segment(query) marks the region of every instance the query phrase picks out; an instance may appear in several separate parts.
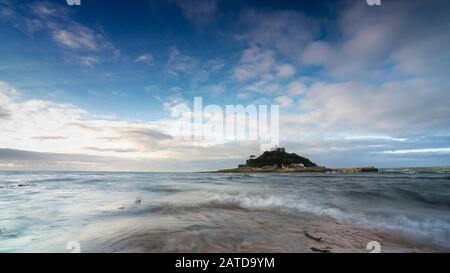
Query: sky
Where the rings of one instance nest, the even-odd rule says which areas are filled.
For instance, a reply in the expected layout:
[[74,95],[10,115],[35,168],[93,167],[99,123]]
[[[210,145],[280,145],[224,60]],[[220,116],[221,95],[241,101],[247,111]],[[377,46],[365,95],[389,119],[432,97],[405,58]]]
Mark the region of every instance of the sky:
[[174,136],[170,129],[174,121],[171,111],[179,104],[192,105],[195,97],[202,97],[204,104],[231,105],[280,105],[280,145],[321,165],[332,167],[378,166],[383,167],[450,166],[450,46],[450,2],[443,0],[420,1],[382,0],[380,6],[369,6],[365,0],[333,1],[136,0],[132,1],[104,0],[81,0],[81,6],[68,6],[65,0],[44,1],[0,0],[0,170],[173,171],[199,171],[233,167],[242,162],[250,155],[261,153],[258,141],[187,141]]

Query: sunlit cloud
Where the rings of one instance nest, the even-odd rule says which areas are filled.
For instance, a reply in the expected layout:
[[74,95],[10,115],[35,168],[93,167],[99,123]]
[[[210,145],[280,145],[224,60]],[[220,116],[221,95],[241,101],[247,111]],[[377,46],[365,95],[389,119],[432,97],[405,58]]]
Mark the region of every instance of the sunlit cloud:
[[393,154],[391,155],[400,154],[446,154],[450,153],[450,148],[426,148],[422,149],[417,149],[401,150],[383,151],[378,153],[385,154]]

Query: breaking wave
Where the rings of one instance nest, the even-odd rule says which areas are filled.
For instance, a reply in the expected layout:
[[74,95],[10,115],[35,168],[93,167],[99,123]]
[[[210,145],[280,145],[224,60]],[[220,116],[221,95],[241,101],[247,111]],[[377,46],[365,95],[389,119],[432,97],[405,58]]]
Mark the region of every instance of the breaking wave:
[[299,200],[292,196],[279,196],[271,195],[263,196],[252,194],[222,194],[213,196],[211,203],[220,204],[227,206],[236,206],[244,209],[257,210],[268,210],[284,212],[300,212],[312,214],[318,216],[327,216],[339,221],[347,222],[365,227],[376,228],[383,230],[394,231],[404,235],[413,236],[423,240],[431,239],[436,243],[443,246],[447,246],[450,242],[450,223],[442,220],[426,218],[420,219],[416,219],[403,215],[397,215],[388,212],[383,214],[369,214],[354,212],[340,208],[323,205],[319,205],[307,200]]

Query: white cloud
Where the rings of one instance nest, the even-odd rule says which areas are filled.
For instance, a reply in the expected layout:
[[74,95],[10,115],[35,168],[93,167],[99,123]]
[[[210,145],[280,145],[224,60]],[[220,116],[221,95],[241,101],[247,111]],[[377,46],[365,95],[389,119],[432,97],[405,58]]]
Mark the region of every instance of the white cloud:
[[297,96],[302,95],[306,92],[307,88],[307,86],[300,80],[296,80],[289,83],[286,89],[289,96]]
[[[2,120],[2,129],[0,133],[0,163],[5,168],[10,168],[124,170],[203,170],[233,166],[244,159],[245,155],[259,152],[259,144],[254,142],[226,143],[192,142],[183,140],[169,133],[173,120],[167,119],[150,122],[124,121],[113,119],[101,119],[82,109],[73,105],[39,100],[23,100],[19,93],[4,83],[0,83],[0,108],[8,111],[9,116]],[[330,152],[338,163],[337,154],[352,157],[355,153],[359,156],[373,152],[396,151],[391,154],[402,154],[437,153],[448,153],[447,148],[417,148],[407,135],[414,135],[424,131],[448,128],[449,123],[445,92],[433,91],[435,96],[428,97],[424,92],[431,83],[392,83],[379,86],[367,86],[363,84],[350,82],[338,84],[317,83],[309,86],[300,102],[299,114],[291,115],[282,115],[281,120],[282,143],[287,143],[288,148],[314,158],[321,164],[327,164]],[[295,103],[290,96],[280,96],[275,99],[282,105],[294,110]],[[183,98],[174,96],[167,104],[168,109],[180,103],[189,104]],[[436,97],[440,104],[433,102],[434,108],[420,111]],[[448,143],[445,139],[438,142],[434,139],[429,142],[435,145]],[[403,99],[406,93],[409,98],[408,102]],[[209,165],[214,161],[216,165]],[[423,142],[422,147],[428,143]]]
[[252,46],[243,52],[239,61],[237,65],[233,70],[233,74],[236,79],[240,81],[245,81],[249,80],[272,73],[274,66],[276,62],[275,60],[273,51],[261,48],[256,46]]
[[289,107],[293,105],[294,104],[294,100],[291,97],[287,96],[280,96],[275,99],[275,101],[282,107]]
[[[0,106],[7,108],[11,115],[2,122],[2,129],[0,133],[0,147],[41,152],[86,154],[86,147],[95,147],[99,150],[93,154],[124,157],[124,153],[113,152],[122,149],[135,150],[136,146],[132,137],[124,137],[128,131],[149,130],[154,129],[156,125],[134,122],[127,122],[115,120],[100,120],[88,112],[74,105],[57,103],[40,100],[20,100],[15,91],[4,83],[0,83]],[[139,152],[129,153],[136,157],[146,157],[145,150],[139,150]],[[116,140],[107,142],[102,139],[116,137]],[[152,143],[157,146],[158,141]]]
[[208,23],[212,21],[215,17],[218,10],[218,0],[172,0],[181,10],[184,16],[191,21],[197,24],[203,25]]
[[207,61],[206,64],[205,69],[210,70],[215,72],[219,71],[223,69],[225,65],[224,61],[222,59],[216,58],[217,59],[212,59]]
[[424,148],[420,149],[414,149],[402,150],[398,150],[386,151],[378,152],[376,153],[387,154],[394,154],[392,155],[399,154],[439,154],[446,153],[446,154],[450,153],[450,148]]
[[176,47],[171,47],[169,51],[169,56],[167,64],[167,71],[171,74],[177,76],[181,73],[189,73],[187,74],[194,72],[194,68],[196,67],[196,60],[193,58],[189,56],[184,54]]
[[301,85],[298,80],[286,83],[286,81],[296,73],[296,69],[292,64],[278,62],[274,51],[255,45],[253,45],[242,52],[241,56],[238,62],[234,67],[232,71],[233,77],[242,84],[242,82],[246,84],[239,89],[241,90],[240,95],[244,93],[257,93],[273,95],[299,95],[301,91],[300,89]]
[[242,35],[237,36],[237,38],[246,40],[251,44],[262,46],[275,50],[294,60],[299,59],[304,47],[314,39],[319,33],[320,26],[317,21],[299,12],[292,11],[256,10],[246,10],[241,15],[241,22],[244,28],[249,30]]
[[191,84],[195,89],[200,82],[204,82],[209,79],[211,75],[218,73],[223,69],[224,65],[224,61],[218,58],[206,59],[199,57],[189,55],[182,52],[178,47],[172,46],[169,50],[168,60],[166,64],[166,72],[169,74],[178,78],[179,77],[187,76],[191,82]]
[[211,85],[208,85],[203,87],[202,89],[204,92],[217,94],[221,93],[225,91],[225,86],[222,84],[215,84]]
[[89,29],[85,27],[79,25],[77,26],[71,26],[70,29],[55,29],[52,33],[53,39],[59,44],[64,47],[72,49],[80,49],[96,51],[100,49],[101,46],[95,37],[94,33]]
[[[72,18],[67,5],[47,2],[34,2],[30,4],[16,3],[2,7],[8,10],[7,17],[1,18],[6,20],[17,28],[30,34],[41,32],[45,33],[57,44],[63,49],[67,51],[65,56],[72,56],[75,61],[81,58],[79,55],[88,52],[97,54],[96,59],[107,58],[116,59],[118,52],[112,44],[104,35],[102,31],[98,31],[91,28],[78,22]],[[30,35],[31,39],[35,35]],[[94,64],[89,61],[89,65]]]
[[373,135],[366,135],[362,136],[347,136],[346,139],[353,140],[387,140],[391,141],[404,142],[408,140],[407,138],[398,138],[389,136]]
[[256,81],[243,87],[242,89],[247,92],[259,93],[266,94],[276,94],[282,91],[282,85],[279,83],[275,81],[265,80],[259,80],[261,81]]
[[450,37],[447,32],[443,30],[441,26],[450,24],[450,20],[445,11],[447,5],[440,1],[413,1],[394,1],[384,4],[382,12],[362,3],[348,2],[339,13],[337,30],[341,38],[332,40],[327,37],[310,43],[300,56],[303,63],[310,65],[317,65],[323,67],[325,71],[335,77],[342,79],[372,78],[385,78],[395,73],[412,76],[423,76],[442,75],[443,71],[450,69],[450,53],[446,46],[450,41]]
[[[4,168],[15,165],[15,169],[97,170],[205,170],[217,163],[217,168],[224,168],[244,159],[245,155],[259,150],[259,143],[255,141],[234,143],[212,140],[199,141],[193,142],[172,134],[172,125],[177,120],[169,118],[150,122],[132,121],[127,121],[116,119],[102,119],[85,110],[74,105],[41,100],[30,100],[22,99],[20,94],[4,83],[0,82],[0,107],[5,109],[11,113],[8,117],[2,120],[2,129],[0,133],[0,162]],[[170,107],[182,103],[188,103],[181,98],[174,97],[170,102]]]
[[128,94],[126,92],[116,91],[112,91],[111,94],[115,96],[122,97],[126,97]]
[[367,84],[359,82],[328,83],[318,82],[311,85],[303,96],[299,99],[298,113],[291,116],[285,116],[281,121],[285,126],[286,130],[291,131],[294,137],[295,132],[306,132],[310,134],[322,134],[350,132],[354,135],[388,135],[400,139],[404,136],[422,133],[429,131],[445,131],[450,129],[450,120],[447,103],[450,99],[449,86],[437,82],[421,80],[403,80],[405,81],[390,82],[382,84]]
[[295,67],[289,64],[281,64],[283,65],[278,65],[276,68],[276,72],[277,76],[283,78],[287,78],[293,76],[295,73]]
[[328,63],[335,53],[331,47],[327,42],[321,41],[316,41],[311,43],[306,47],[306,48],[302,55],[302,59],[305,64],[320,65],[324,65]]
[[273,50],[275,55],[279,54],[290,59],[295,64],[319,66],[327,76],[331,76],[339,80],[376,79],[384,79],[398,75],[417,76],[444,76],[445,71],[450,70],[450,52],[446,46],[450,43],[450,35],[442,28],[450,23],[450,18],[448,14],[448,3],[438,0],[423,1],[417,0],[409,1],[392,1],[383,4],[383,9],[375,9],[362,1],[348,1],[336,6],[337,21],[332,24],[327,20],[309,17],[299,12],[291,11],[257,10],[247,10],[241,14],[241,23],[244,30],[242,34],[235,36],[239,39],[246,41],[251,45]]
[[138,63],[152,64],[154,59],[152,55],[148,54],[144,54],[135,59],[135,62]]
[[98,58],[91,56],[83,56],[85,57],[80,57],[80,63],[86,66],[91,67],[99,63],[99,62]]

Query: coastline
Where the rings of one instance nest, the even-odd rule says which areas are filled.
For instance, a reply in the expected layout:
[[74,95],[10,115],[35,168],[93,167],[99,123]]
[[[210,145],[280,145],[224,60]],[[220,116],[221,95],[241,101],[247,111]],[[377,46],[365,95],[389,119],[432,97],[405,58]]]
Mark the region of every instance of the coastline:
[[209,173],[355,173],[376,172],[380,171],[377,168],[373,167],[345,168],[336,168],[316,167],[294,168],[266,168],[244,167],[239,167],[232,169],[227,169],[215,171]]
[[[167,253],[179,253],[183,252],[202,253],[368,253],[367,244],[373,241],[380,242],[382,253],[418,253],[449,252],[449,250],[429,244],[425,241],[419,242],[409,239],[405,236],[394,233],[384,232],[371,227],[363,227],[338,221],[332,218],[304,213],[294,215],[256,210],[237,209],[230,207],[230,211],[210,211],[205,217],[211,218],[209,222],[201,225],[193,224],[186,227],[180,227],[176,225],[168,230],[149,229],[135,230],[130,234],[115,234],[115,236],[96,243],[85,249],[88,252],[110,252]],[[228,219],[225,225],[222,221],[219,217]]]

